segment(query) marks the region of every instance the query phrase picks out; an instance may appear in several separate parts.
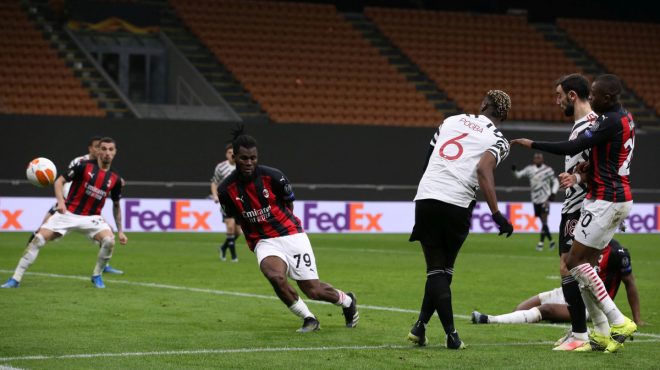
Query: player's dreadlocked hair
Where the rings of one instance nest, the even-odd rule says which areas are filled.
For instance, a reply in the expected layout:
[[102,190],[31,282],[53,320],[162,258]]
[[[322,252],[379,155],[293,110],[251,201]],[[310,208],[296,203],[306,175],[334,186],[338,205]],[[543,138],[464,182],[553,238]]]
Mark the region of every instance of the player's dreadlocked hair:
[[257,147],[257,141],[253,137],[248,135],[244,133],[244,125],[240,122],[236,127],[236,128],[232,130],[232,138],[233,136],[232,144],[235,155],[238,153],[240,147],[249,148]]
[[508,94],[501,90],[488,90],[487,95],[494,109],[494,116],[502,120],[506,118],[507,114],[511,107],[511,100]]

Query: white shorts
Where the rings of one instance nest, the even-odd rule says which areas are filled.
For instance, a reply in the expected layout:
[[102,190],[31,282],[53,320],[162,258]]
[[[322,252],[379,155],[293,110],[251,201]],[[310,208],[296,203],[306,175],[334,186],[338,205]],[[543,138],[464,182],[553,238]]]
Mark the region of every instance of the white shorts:
[[309,239],[305,233],[304,233],[259,240],[254,250],[259,266],[263,259],[270,256],[276,256],[283,260],[287,265],[287,273],[290,278],[294,280],[315,280],[319,279],[313,251]]
[[88,216],[78,215],[68,211],[64,214],[57,212],[50,217],[42,227],[43,228],[50,230],[63,236],[69,231],[78,231],[86,235],[91,239],[100,232],[106,230],[112,232],[112,230],[101,215],[92,215]]
[[574,239],[584,245],[590,247],[601,250],[607,246],[620,224],[628,215],[632,207],[633,201],[617,203],[601,200],[593,200],[589,199],[584,201],[580,218],[574,230]]
[[542,305],[543,304],[566,304],[564,297],[562,288],[556,288],[552,290],[544,292],[538,294],[538,297]]

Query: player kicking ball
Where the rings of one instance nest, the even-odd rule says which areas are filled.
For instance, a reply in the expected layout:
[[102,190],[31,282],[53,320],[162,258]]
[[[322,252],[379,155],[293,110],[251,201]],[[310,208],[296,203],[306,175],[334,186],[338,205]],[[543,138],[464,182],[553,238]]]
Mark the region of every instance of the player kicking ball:
[[218,187],[219,200],[224,213],[236,219],[243,231],[249,248],[256,254],[259,267],[281,301],[288,307],[291,312],[303,320],[302,327],[297,331],[303,333],[320,330],[320,323],[288,281],[287,276],[295,281],[308,298],[328,302],[342,307],[346,328],[353,328],[357,326],[359,318],[356,299],[353,293],[345,293],[319,280],[314,254],[309,240],[303,229],[300,221],[293,213],[294,192],[289,181],[283,173],[274,168],[258,165],[257,141],[240,130],[234,134],[233,146],[236,168]]
[[[594,268],[602,249],[606,247],[621,223],[628,216],[633,204],[629,175],[635,140],[635,126],[632,115],[621,106],[619,97],[623,89],[619,77],[607,74],[596,77],[593,83],[589,97],[592,108],[599,116],[593,125],[581,133],[576,139],[563,142],[540,142],[527,139],[514,139],[511,144],[562,155],[574,155],[591,147],[587,177],[588,193],[583,203],[583,209],[574,231],[574,239],[566,263],[572,276],[579,284],[581,294],[594,326],[594,331],[589,337],[589,341],[574,351],[597,351],[610,353],[618,351],[626,340],[637,330],[637,324],[622,314],[610,296]],[[574,175],[565,174],[559,177],[563,187],[572,186],[575,179]]]

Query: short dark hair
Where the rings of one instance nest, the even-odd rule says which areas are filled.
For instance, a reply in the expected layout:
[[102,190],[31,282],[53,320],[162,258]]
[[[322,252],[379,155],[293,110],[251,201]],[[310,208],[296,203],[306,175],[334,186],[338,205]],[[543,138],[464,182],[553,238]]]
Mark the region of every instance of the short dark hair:
[[245,147],[243,148],[249,149],[255,147],[257,147],[257,143],[256,139],[249,135],[243,134],[241,134],[234,139],[232,143],[233,149],[235,154],[237,154],[239,150],[240,147]]
[[228,143],[225,147],[225,152],[230,149],[233,149],[233,143]]
[[588,79],[584,76],[578,73],[566,75],[556,81],[555,86],[560,85],[564,93],[568,93],[573,90],[577,95],[579,99],[584,100],[588,99],[589,93],[589,83]]
[[92,146],[95,141],[99,141],[104,137],[98,136],[92,136],[89,140],[88,142],[88,146]]
[[598,82],[601,86],[604,92],[613,96],[617,101],[623,90],[623,86],[621,80],[616,75],[610,74],[603,74],[598,76],[594,80],[594,82]]
[[103,137],[99,139],[100,143],[113,143],[116,147],[116,142],[113,138],[109,137]]

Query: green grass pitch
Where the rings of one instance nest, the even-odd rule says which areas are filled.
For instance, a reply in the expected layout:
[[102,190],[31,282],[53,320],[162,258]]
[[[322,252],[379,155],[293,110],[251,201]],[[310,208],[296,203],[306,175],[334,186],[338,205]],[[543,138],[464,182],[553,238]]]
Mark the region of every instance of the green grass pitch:
[[[526,324],[516,325],[472,325],[467,318],[474,308],[490,313],[506,313],[527,297],[559,286],[557,251],[535,252],[536,235],[514,234],[510,239],[489,235],[470,234],[458,257],[452,289],[457,329],[468,347],[464,352],[444,349],[440,321],[434,316],[428,331],[430,346],[418,349],[404,340],[417,315],[425,279],[423,256],[418,245],[407,242],[407,235],[310,235],[321,279],[345,291],[354,291],[358,298],[361,320],[356,329],[345,329],[340,307],[306,301],[321,322],[322,331],[304,334],[294,332],[301,324],[276,297],[256,266],[254,255],[246,247],[242,238],[239,244],[239,263],[220,262],[216,249],[223,236],[216,234],[142,233],[129,235],[129,245],[117,247],[111,264],[126,271],[124,276],[105,275],[107,290],[95,289],[89,280],[98,249],[80,235],[70,235],[59,242],[46,245],[18,289],[0,289],[0,368],[41,369],[192,369],[215,368],[250,369],[309,369],[516,368],[532,369],[541,368],[656,368],[660,367],[660,235],[622,235],[617,238],[631,251],[633,268],[641,296],[642,318],[648,323],[617,355],[551,352],[552,343],[564,334],[566,326]],[[27,240],[26,233],[0,233],[0,280],[9,279]],[[626,315],[631,314],[622,286],[615,301]]]

